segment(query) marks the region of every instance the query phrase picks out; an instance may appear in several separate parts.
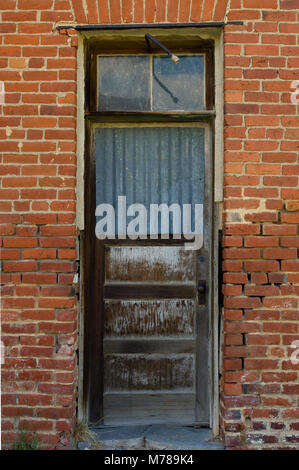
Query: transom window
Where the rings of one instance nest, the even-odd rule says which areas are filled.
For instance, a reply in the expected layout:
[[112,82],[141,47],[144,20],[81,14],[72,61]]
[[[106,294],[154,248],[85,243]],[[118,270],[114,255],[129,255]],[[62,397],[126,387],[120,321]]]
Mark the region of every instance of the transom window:
[[150,115],[159,120],[169,119],[180,120],[180,115],[184,114],[184,119],[197,120],[211,119],[214,115],[214,41],[201,39],[197,36],[177,36],[172,33],[167,36],[163,33],[155,31],[155,37],[171,55],[161,50],[159,46],[152,41],[148,44],[146,40],[146,32],[137,31],[135,36],[128,35],[124,32],[91,39],[86,50],[86,68],[88,72],[86,83],[86,115],[93,119],[97,118],[104,119],[103,115],[118,116],[123,122],[128,116],[137,115],[139,119],[150,120]]
[[168,56],[158,55],[138,55],[124,56],[120,55],[110,56],[98,56],[98,111],[200,111],[206,109],[205,88],[205,55],[179,55],[179,63],[173,63]]

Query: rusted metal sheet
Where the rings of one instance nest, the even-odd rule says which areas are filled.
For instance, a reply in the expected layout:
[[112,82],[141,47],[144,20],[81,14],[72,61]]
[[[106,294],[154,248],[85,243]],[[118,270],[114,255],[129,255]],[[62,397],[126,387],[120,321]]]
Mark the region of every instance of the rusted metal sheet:
[[130,391],[168,391],[193,391],[195,383],[195,371],[194,356],[185,354],[171,354],[167,355],[151,354],[146,355],[138,354],[117,354],[113,355],[106,355],[105,360],[105,392]]
[[195,283],[196,266],[195,253],[190,250],[185,250],[183,246],[151,246],[147,247],[143,246],[124,246],[112,247],[106,247],[106,281],[147,282],[154,282],[165,283],[169,282],[184,283]]
[[171,299],[166,300],[135,300],[105,301],[105,337],[128,337],[132,336],[145,337],[161,336],[172,337],[194,337],[195,309],[195,299]]

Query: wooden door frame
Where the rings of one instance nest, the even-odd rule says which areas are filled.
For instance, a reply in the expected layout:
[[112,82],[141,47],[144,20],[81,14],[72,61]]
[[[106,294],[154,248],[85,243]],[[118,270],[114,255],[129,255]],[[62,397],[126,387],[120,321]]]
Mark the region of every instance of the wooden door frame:
[[[81,133],[78,152],[82,164],[81,168],[79,186],[82,192],[83,168],[85,184],[84,191],[84,197],[80,194],[81,205],[79,209],[79,219],[82,219],[82,205],[86,208],[84,216],[85,220],[81,224],[81,235],[80,240],[81,254],[80,258],[81,264],[81,274],[80,278],[81,292],[81,302],[79,360],[79,388],[78,419],[89,422],[88,418],[90,403],[95,400],[96,394],[88,377],[91,372],[96,372],[89,359],[95,346],[95,341],[88,334],[89,330],[86,323],[87,313],[95,303],[95,298],[91,291],[90,286],[103,278],[103,267],[99,272],[98,279],[94,279],[94,263],[98,255],[92,251],[87,235],[91,231],[87,229],[90,225],[93,233],[92,220],[94,212],[92,205],[93,196],[95,188],[90,182],[90,178],[94,175],[95,167],[83,163],[83,154],[88,155],[90,142],[89,138],[91,125],[90,121],[81,122],[84,115],[83,107],[85,102],[84,95],[80,93],[78,111],[78,129]],[[219,208],[221,199],[222,187],[221,171],[222,157],[221,133],[223,117],[222,112],[220,87],[222,75],[222,33],[214,30],[210,35],[215,42],[215,54],[219,61],[216,68],[218,72],[216,76],[216,118],[213,126],[216,131],[214,145],[218,150],[217,157],[213,154],[215,169],[212,180],[215,196],[213,206],[213,222],[211,268],[211,287],[210,292],[214,294],[211,299],[211,345],[210,349],[211,379],[211,389],[210,422],[214,435],[218,435],[218,373],[219,335],[218,268],[219,238],[219,231],[221,220]],[[86,80],[85,69],[87,64],[85,52],[87,50],[84,37],[79,37],[79,56],[78,79],[85,88]],[[183,122],[206,119],[208,113],[203,116],[183,116]],[[169,117],[162,114],[155,117],[158,122],[169,122]],[[182,121],[182,116],[171,115],[171,119],[178,123]],[[103,121],[115,121],[115,116],[102,116]],[[145,121],[149,121],[149,116],[140,116]],[[214,120],[214,112],[210,112],[209,118]],[[99,331],[103,330],[103,325],[99,322]]]

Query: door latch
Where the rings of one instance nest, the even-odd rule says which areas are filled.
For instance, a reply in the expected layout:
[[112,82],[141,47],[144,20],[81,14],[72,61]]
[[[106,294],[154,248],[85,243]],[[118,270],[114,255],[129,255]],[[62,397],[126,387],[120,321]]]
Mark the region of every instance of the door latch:
[[198,293],[198,304],[201,305],[205,305],[206,303],[206,281],[204,280],[199,280],[198,283],[198,289],[197,287]]

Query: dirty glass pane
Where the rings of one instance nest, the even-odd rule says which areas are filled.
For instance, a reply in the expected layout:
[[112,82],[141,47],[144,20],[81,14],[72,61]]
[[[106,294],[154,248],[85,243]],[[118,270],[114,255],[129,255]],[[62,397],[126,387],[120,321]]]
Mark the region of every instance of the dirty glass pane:
[[204,60],[204,56],[180,56],[180,63],[174,64],[169,57],[153,57],[153,110],[168,110],[191,111],[202,110],[205,106]]
[[98,111],[132,111],[149,110],[150,106],[149,67],[149,57],[143,56],[113,56],[108,57],[99,57],[99,96]]
[[[192,208],[192,227],[194,227],[193,220],[195,204],[204,204],[205,146],[205,129],[198,127],[144,127],[142,128],[97,128],[95,132],[96,167],[96,204],[110,204],[115,208],[116,222],[116,235],[118,226],[118,196],[126,196],[126,207],[137,203],[145,206],[147,214],[150,214],[150,205],[164,203],[169,206],[174,203],[179,204],[182,209],[182,204],[190,204]],[[149,221],[147,217],[147,233],[149,233]],[[158,233],[162,233],[160,220]],[[173,233],[171,222],[169,233]]]

